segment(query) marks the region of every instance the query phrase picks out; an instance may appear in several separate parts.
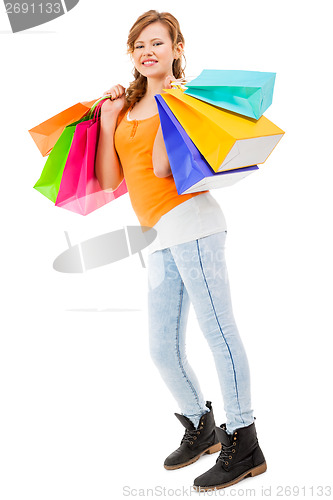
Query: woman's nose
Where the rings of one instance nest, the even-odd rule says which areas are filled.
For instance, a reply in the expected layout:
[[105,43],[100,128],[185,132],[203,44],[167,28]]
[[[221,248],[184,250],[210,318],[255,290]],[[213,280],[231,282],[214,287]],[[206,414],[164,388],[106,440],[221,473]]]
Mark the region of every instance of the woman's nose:
[[143,55],[145,56],[149,56],[152,55],[153,51],[151,47],[146,47],[143,51]]

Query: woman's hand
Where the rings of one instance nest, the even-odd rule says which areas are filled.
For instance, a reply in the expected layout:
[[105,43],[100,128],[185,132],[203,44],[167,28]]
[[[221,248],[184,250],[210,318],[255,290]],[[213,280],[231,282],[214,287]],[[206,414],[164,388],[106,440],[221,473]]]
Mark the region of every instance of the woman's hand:
[[103,93],[103,96],[110,95],[110,99],[104,101],[101,110],[101,114],[105,116],[107,114],[111,113],[115,113],[119,114],[123,108],[125,104],[125,88],[119,84],[112,87],[107,91]]
[[[170,89],[172,88],[171,83],[172,82],[176,79],[175,78],[173,75],[169,75],[164,79],[163,89]],[[162,90],[162,93],[164,93],[164,90]]]
[[171,83],[173,82],[177,82],[177,84],[181,84],[186,82],[186,80],[185,78],[181,78],[177,79],[172,75],[168,75],[165,79],[163,89],[171,89],[172,87]]
[[171,82],[175,81],[175,77],[172,75],[168,75],[165,79],[164,83],[164,87],[162,88],[166,89],[170,89],[172,88],[171,83]]

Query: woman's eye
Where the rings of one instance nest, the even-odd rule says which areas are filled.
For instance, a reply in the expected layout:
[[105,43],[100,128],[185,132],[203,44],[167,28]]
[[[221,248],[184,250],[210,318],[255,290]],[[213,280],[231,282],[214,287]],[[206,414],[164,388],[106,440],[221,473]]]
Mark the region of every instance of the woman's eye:
[[[139,45],[141,46],[135,46],[134,49],[139,49],[143,48],[143,45]],[[164,43],[162,42],[156,42],[152,45],[161,45]]]

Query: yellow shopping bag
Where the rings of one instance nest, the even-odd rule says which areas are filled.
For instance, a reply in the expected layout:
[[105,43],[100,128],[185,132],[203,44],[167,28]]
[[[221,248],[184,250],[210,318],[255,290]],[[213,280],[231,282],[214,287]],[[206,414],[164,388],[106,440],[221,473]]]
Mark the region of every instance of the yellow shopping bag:
[[282,137],[285,132],[263,116],[257,120],[215,107],[207,103],[185,94],[182,89],[167,89],[161,96],[186,132],[215,172],[229,170],[264,163],[267,158]]

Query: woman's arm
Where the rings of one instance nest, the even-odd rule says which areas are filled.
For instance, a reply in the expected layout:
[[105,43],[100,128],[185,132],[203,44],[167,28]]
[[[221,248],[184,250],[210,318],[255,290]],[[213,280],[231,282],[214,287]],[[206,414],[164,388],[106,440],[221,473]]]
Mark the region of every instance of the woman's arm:
[[[170,165],[164,141],[162,132],[161,125],[160,125],[155,139],[152,156],[154,172],[157,177],[167,177],[173,174]],[[174,79],[173,75],[168,75],[165,79],[163,89],[167,89],[172,89],[171,83]],[[163,91],[160,93],[164,93],[164,90]]]
[[125,101],[124,93],[125,89],[120,85],[116,85],[103,94],[109,94],[114,100],[108,100],[104,102],[101,108],[100,129],[95,162],[95,173],[100,185],[103,190],[115,190],[120,184],[124,177],[123,171],[114,145],[114,135],[117,123],[118,116],[124,105]]
[[167,153],[163,137],[162,130],[160,124],[154,143],[152,156],[153,166],[154,172],[157,177],[167,177],[173,174],[172,173]]

